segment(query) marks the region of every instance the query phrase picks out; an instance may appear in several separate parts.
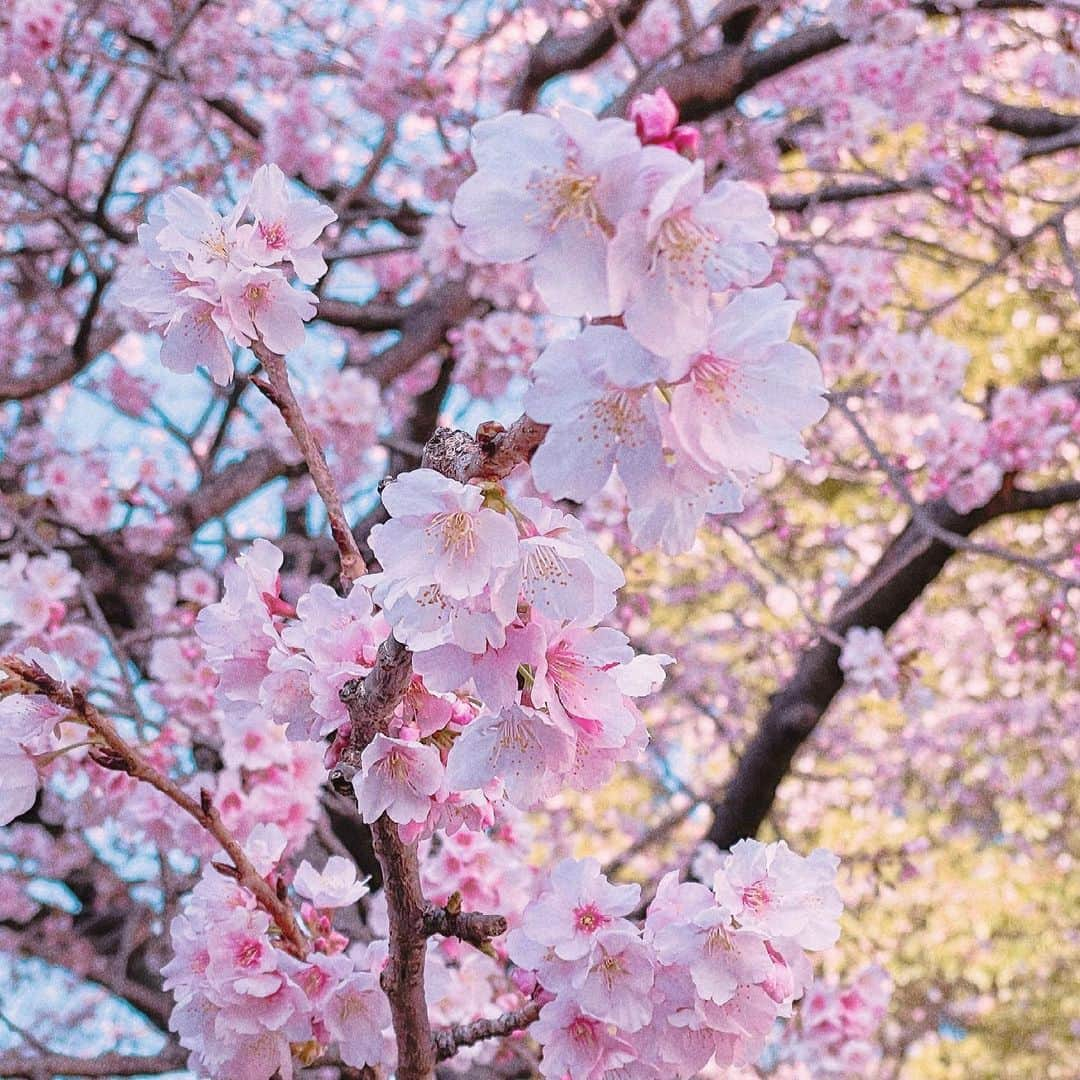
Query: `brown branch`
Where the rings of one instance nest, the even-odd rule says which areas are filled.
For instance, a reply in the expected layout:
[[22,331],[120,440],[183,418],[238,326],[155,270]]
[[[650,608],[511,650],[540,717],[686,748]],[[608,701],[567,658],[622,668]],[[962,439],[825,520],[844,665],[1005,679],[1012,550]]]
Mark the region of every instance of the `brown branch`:
[[12,1051],[0,1053],[0,1077],[28,1077],[34,1080],[50,1080],[56,1076],[95,1077],[156,1075],[183,1070],[187,1055],[177,1048],[170,1047],[154,1055],[126,1055],[119,1053],[106,1053],[93,1058],[84,1058],[59,1053],[31,1054]]
[[[735,104],[738,98],[767,80],[784,73],[807,61],[826,54],[847,44],[847,38],[832,24],[824,24],[799,30],[763,49],[753,50],[725,45],[712,53],[676,67],[653,71],[621,95],[607,111],[610,115],[623,115],[632,97],[664,86],[679,108],[683,121],[700,120]],[[1041,6],[1033,0],[981,0],[975,6],[980,10],[1024,9]],[[945,5],[928,3],[921,6],[928,12],[950,14]],[[1018,120],[1003,106],[998,121]]]
[[433,1080],[435,1057],[425,991],[424,972],[427,936],[424,931],[425,907],[420,879],[416,844],[403,843],[393,822],[383,814],[372,826],[375,850],[383,872],[383,886],[389,917],[388,961],[381,977],[382,988],[389,998],[398,1051],[397,1080]]
[[528,1027],[537,1019],[542,1006],[535,999],[520,1009],[506,1013],[495,1019],[479,1019],[468,1024],[457,1025],[437,1030],[433,1037],[435,1053],[439,1062],[452,1057],[459,1049],[490,1038],[503,1037]]
[[135,779],[150,785],[187,813],[215,838],[232,861],[231,871],[238,883],[251,892],[276,923],[290,951],[302,958],[308,954],[307,940],[296,921],[291,908],[258,872],[248,858],[240,843],[224,824],[208,793],[203,790],[199,802],[192,798],[173,781],[155,768],[121,737],[110,719],[89,702],[81,688],[67,686],[52,677],[37,664],[14,656],[0,657],[0,671],[8,677],[0,683],[5,693],[42,694],[61,707],[69,710],[98,737],[98,744],[91,752],[92,759],[103,768],[122,771]]
[[67,354],[47,363],[40,359],[35,359],[33,367],[27,374],[20,376],[0,375],[0,402],[25,400],[53,389],[78,375],[102,352],[110,347],[122,334],[122,328],[112,319],[96,330],[94,324],[98,315],[102,298],[109,281],[109,275],[103,274],[95,279],[94,288],[79,323],[75,338]]
[[486,952],[491,951],[490,940],[507,932],[507,920],[503,915],[474,912],[461,911],[461,894],[455,892],[443,907],[427,906],[424,915],[424,929],[428,937],[436,935],[455,938]]
[[363,332],[380,332],[402,328],[411,309],[396,304],[371,302],[362,304],[331,298],[321,298],[316,319],[336,326],[351,328]]
[[479,306],[464,282],[450,282],[435,288],[428,296],[403,311],[399,327],[402,334],[401,340],[384,351],[358,365],[359,369],[375,379],[384,386],[409,370],[417,363],[442,345],[447,331],[467,318]]
[[[396,824],[383,814],[371,827],[375,850],[381,869],[389,923],[389,953],[381,981],[390,1003],[399,1057],[398,1080],[433,1080],[436,1054],[425,997],[424,966],[430,927],[443,919],[425,901],[420,880],[416,844],[402,842]],[[386,731],[391,717],[410,685],[412,674],[411,653],[392,636],[381,643],[373,669],[362,679],[345,684],[340,695],[348,710],[351,726],[348,741],[329,779],[337,791],[348,791],[360,765],[362,753],[378,733]],[[475,478],[500,479],[519,463],[529,460],[547,429],[523,416],[507,430],[496,424],[483,425],[475,439],[463,432],[438,429],[425,448],[422,464],[462,482]],[[461,932],[478,935],[482,918],[488,919],[483,928],[495,931],[497,916],[489,916],[460,923]]]
[[253,378],[252,381],[278,409],[301,450],[313,482],[327,512],[329,527],[339,552],[342,579],[346,589],[366,572],[366,566],[349,526],[337,487],[326,461],[321,445],[307,423],[290,383],[284,358],[268,349],[260,340],[253,344],[253,350],[270,378],[268,383]]
[[1029,139],[1058,135],[1076,128],[1080,123],[1080,115],[1069,115],[1056,112],[1048,108],[1036,106],[1023,107],[987,100],[993,110],[985,122],[989,128],[1019,135]]
[[[725,851],[742,838],[754,836],[770,812],[780,783],[787,775],[796,752],[808,740],[843,685],[843,674],[839,666],[840,646],[823,636],[804,653],[793,675],[774,695],[719,802],[713,805],[713,822],[706,838]],[[853,627],[876,627],[886,633],[919,598],[956,552],[953,545],[930,534],[914,519],[895,538],[863,581],[845,590],[836,603],[828,627],[831,638],[841,638]],[[1005,488],[988,504],[964,515],[952,509],[944,499],[924,505],[925,514],[939,530],[964,537],[996,518],[1080,501],[1080,482],[1068,482],[1038,491]]]
[[547,432],[547,427],[523,415],[507,429],[496,423],[488,423],[481,425],[475,438],[461,431],[438,428],[425,447],[423,465],[461,482],[477,479],[493,481],[502,479],[517,465],[530,459]]
[[601,59],[618,42],[618,33],[630,27],[645,7],[647,0],[627,0],[614,13],[598,17],[587,27],[575,35],[559,37],[550,28],[530,51],[525,71],[518,85],[508,100],[506,108],[527,110],[533,106],[540,90],[547,81],[565,73],[584,68]]

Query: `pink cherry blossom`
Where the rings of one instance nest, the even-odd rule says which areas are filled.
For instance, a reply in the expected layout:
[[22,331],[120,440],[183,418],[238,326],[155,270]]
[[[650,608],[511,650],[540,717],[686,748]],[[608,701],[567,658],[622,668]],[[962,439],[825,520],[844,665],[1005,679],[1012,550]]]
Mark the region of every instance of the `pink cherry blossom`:
[[259,338],[274,352],[284,354],[300,347],[304,341],[304,323],[314,315],[317,305],[313,296],[290,285],[278,271],[254,269],[231,271],[219,279],[221,307],[215,308],[212,317],[215,323],[229,339],[247,347]]
[[464,227],[464,243],[488,262],[511,262],[530,258],[536,289],[555,314],[600,316],[613,313],[608,294],[606,261],[608,240],[623,209],[641,148],[631,124],[619,119],[597,120],[580,109],[562,108],[556,117],[510,112],[474,126],[472,152],[479,170],[458,189],[453,208],[454,219]]
[[383,490],[383,502],[393,519],[372,529],[370,543],[388,578],[437,583],[443,594],[456,600],[479,595],[498,571],[510,567],[517,558],[517,532],[510,517],[485,506],[482,489],[449,479],[429,469],[418,469],[400,476]]
[[525,810],[552,793],[562,776],[570,769],[574,752],[574,740],[539,710],[512,705],[495,714],[483,715],[472,721],[456,739],[448,757],[446,779],[452,789],[486,788],[493,780],[503,781],[508,799]]
[[770,271],[773,260],[768,248],[777,239],[765,198],[760,192],[740,182],[721,180],[706,194],[702,162],[688,163],[670,152],[656,147],[655,154],[670,156],[658,159],[661,182],[649,196],[643,208],[624,215],[610,247],[609,266],[612,306],[623,313],[626,327],[643,346],[664,357],[679,358],[705,347],[711,293],[734,285],[741,287],[760,282]]
[[611,1032],[608,1024],[587,1012],[571,999],[561,997],[544,1006],[533,1029],[535,1036],[545,1048],[541,1065],[541,1075],[549,1080],[596,1080],[609,1075],[612,1069],[633,1059],[634,1051],[630,1044]]
[[315,906],[321,908],[347,907],[355,903],[368,892],[366,883],[357,879],[355,866],[347,859],[338,855],[331,855],[322,871],[316,871],[306,859],[297,870],[293,880],[293,886],[299,894],[310,899]]
[[714,316],[706,350],[675,370],[671,392],[671,426],[680,445],[702,469],[762,473],[771,468],[771,454],[802,460],[807,456],[800,437],[801,430],[820,419],[826,411],[820,369],[810,352],[787,341],[799,304],[785,300],[782,286],[777,285],[739,292]]
[[820,949],[833,944],[839,935],[838,918],[843,906],[834,881],[838,859],[821,848],[805,858],[791,851],[783,841],[768,846],[744,839],[734,846],[714,880],[714,888],[719,902],[727,908],[741,926],[771,936],[793,939],[805,948]]
[[533,419],[552,426],[531,462],[536,485],[550,496],[583,501],[600,490],[616,466],[621,480],[632,493],[643,493],[663,466],[661,436],[654,388],[664,369],[660,361],[620,328],[590,325],[578,338],[551,343],[533,367],[534,382],[525,399],[525,410]]
[[253,176],[247,205],[256,220],[245,247],[257,264],[268,266],[282,260],[289,261],[300,281],[310,285],[319,280],[326,272],[327,266],[315,242],[327,225],[336,220],[337,215],[328,207],[311,198],[290,196],[285,176],[277,165],[269,164],[259,168]]
[[565,960],[579,960],[591,952],[601,931],[618,929],[625,925],[623,918],[636,907],[641,889],[636,885],[611,885],[601,873],[599,864],[595,859],[575,860],[566,859],[559,863],[551,872],[551,888],[525,911],[522,922],[522,931],[533,940],[554,950],[556,956]]
[[366,823],[374,822],[384,813],[398,824],[423,821],[429,812],[431,797],[439,791],[443,783],[443,767],[437,750],[430,746],[388,737],[379,732],[361,755],[362,770],[356,774],[353,782],[361,815]]

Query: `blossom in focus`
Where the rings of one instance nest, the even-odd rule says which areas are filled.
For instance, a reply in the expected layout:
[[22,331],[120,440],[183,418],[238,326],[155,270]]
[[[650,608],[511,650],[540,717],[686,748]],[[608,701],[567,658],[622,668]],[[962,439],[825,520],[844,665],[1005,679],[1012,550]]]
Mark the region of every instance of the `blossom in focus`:
[[357,880],[355,864],[342,856],[331,855],[322,872],[316,871],[306,859],[297,870],[293,880],[293,886],[299,894],[311,900],[317,908],[333,908],[349,906],[368,893],[367,883]]
[[570,498],[580,502],[600,491],[615,467],[630,493],[645,492],[663,466],[662,440],[654,387],[665,371],[662,363],[621,328],[591,325],[577,338],[552,342],[533,366],[533,382],[523,402],[528,416],[551,427],[532,460],[533,475],[538,488],[555,498]]
[[657,170],[661,181],[640,209],[623,215],[608,252],[612,307],[623,314],[626,327],[644,347],[664,357],[682,357],[706,346],[712,293],[734,286],[739,288],[759,283],[772,269],[771,247],[777,239],[767,201],[761,192],[743,183],[721,180],[705,192],[703,162],[690,163],[657,147],[654,152],[668,155]]
[[371,824],[384,814],[398,824],[423,821],[428,815],[431,797],[439,791],[443,782],[443,767],[437,750],[428,745],[388,737],[379,732],[361,755],[361,769],[353,779],[359,810],[364,821]]
[[[218,213],[210,202],[181,186],[167,191],[158,210],[138,229],[139,249],[130,256],[112,292],[119,302],[141,314],[152,327],[162,328],[162,364],[183,374],[205,365],[216,382],[223,385],[231,379],[233,370],[230,342],[247,348],[260,338],[273,352],[284,353],[298,348],[304,341],[303,324],[315,314],[316,297],[291,285],[282,264],[289,261],[298,279],[310,285],[327,269],[314,242],[335,214],[312,198],[290,196],[282,172],[269,164],[256,171],[250,188],[225,215]],[[249,212],[255,216],[254,223],[241,221]]]
[[786,299],[781,285],[740,291],[712,319],[706,350],[673,367],[671,382],[671,427],[680,446],[702,468],[711,472],[765,473],[771,468],[772,455],[801,460],[807,458],[800,431],[821,419],[827,409],[818,361],[805,349],[787,341],[800,304]]
[[490,262],[512,262],[530,258],[536,289],[553,314],[573,316],[613,314],[607,283],[607,243],[624,208],[642,149],[632,125],[621,119],[598,120],[580,109],[562,108],[555,117],[512,111],[474,125],[472,151],[478,171],[460,186],[453,205],[453,218],[464,227],[464,243],[477,255]]
[[484,497],[481,488],[451,480],[430,469],[418,469],[401,475],[385,487],[381,496],[392,520],[375,526],[370,533],[370,544],[388,578],[436,584],[444,595],[460,600],[480,594],[498,572],[512,566],[517,557],[517,530],[509,516],[484,506]]
[[284,173],[277,165],[269,164],[258,169],[253,177],[247,204],[255,219],[247,244],[247,249],[254,261],[263,266],[271,266],[284,259],[290,262],[299,280],[308,285],[315,284],[326,272],[327,266],[315,242],[327,225],[336,220],[336,213],[316,199],[291,195]]

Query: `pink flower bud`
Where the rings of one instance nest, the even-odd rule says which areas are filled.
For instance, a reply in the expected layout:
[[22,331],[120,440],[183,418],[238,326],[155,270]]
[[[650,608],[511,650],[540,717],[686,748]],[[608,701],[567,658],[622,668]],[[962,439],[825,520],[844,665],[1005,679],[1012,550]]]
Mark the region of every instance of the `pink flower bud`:
[[644,144],[666,144],[678,121],[678,109],[665,89],[661,87],[655,93],[640,95],[632,101],[629,110],[629,117],[634,122],[638,136]]

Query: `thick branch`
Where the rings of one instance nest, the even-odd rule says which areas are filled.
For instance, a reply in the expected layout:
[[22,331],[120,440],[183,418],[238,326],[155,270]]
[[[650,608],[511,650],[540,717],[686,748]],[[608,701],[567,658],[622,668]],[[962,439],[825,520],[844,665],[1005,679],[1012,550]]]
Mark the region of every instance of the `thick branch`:
[[398,833],[397,825],[384,815],[372,827],[375,849],[383,874],[383,886],[389,917],[388,961],[381,978],[384,991],[389,998],[398,1051],[397,1080],[433,1080],[435,1056],[425,992],[424,971],[427,938],[424,927],[425,906],[420,879],[416,845],[403,843]]
[[406,372],[427,355],[437,350],[443,342],[447,331],[467,318],[477,306],[477,301],[469,292],[464,282],[450,282],[434,289],[430,295],[403,311],[399,327],[403,336],[400,341],[360,365],[360,369],[384,386]]
[[346,327],[365,332],[380,332],[399,329],[404,325],[410,309],[391,303],[382,303],[372,302],[361,304],[330,298],[320,298],[316,319],[337,326]]
[[628,0],[613,13],[602,15],[577,34],[560,37],[549,30],[531,50],[523,77],[507,103],[507,108],[528,109],[532,107],[539,91],[548,80],[565,73],[587,67],[602,58],[618,42],[618,32],[632,25],[646,5],[647,0]]
[[[887,632],[923,593],[956,551],[946,540],[929,536],[913,519],[893,541],[864,580],[841,594],[828,625],[829,635],[818,639],[803,655],[793,676],[773,697],[719,803],[713,806],[714,819],[707,838],[725,851],[740,839],[754,836],[772,808],[778,786],[787,775],[796,752],[811,735],[843,685],[843,674],[839,666],[840,647],[833,643],[853,627],[875,627]],[[925,514],[939,529],[964,537],[995,518],[1080,501],[1080,482],[1068,482],[1038,491],[1004,490],[987,505],[962,515],[941,500],[925,505]]]

